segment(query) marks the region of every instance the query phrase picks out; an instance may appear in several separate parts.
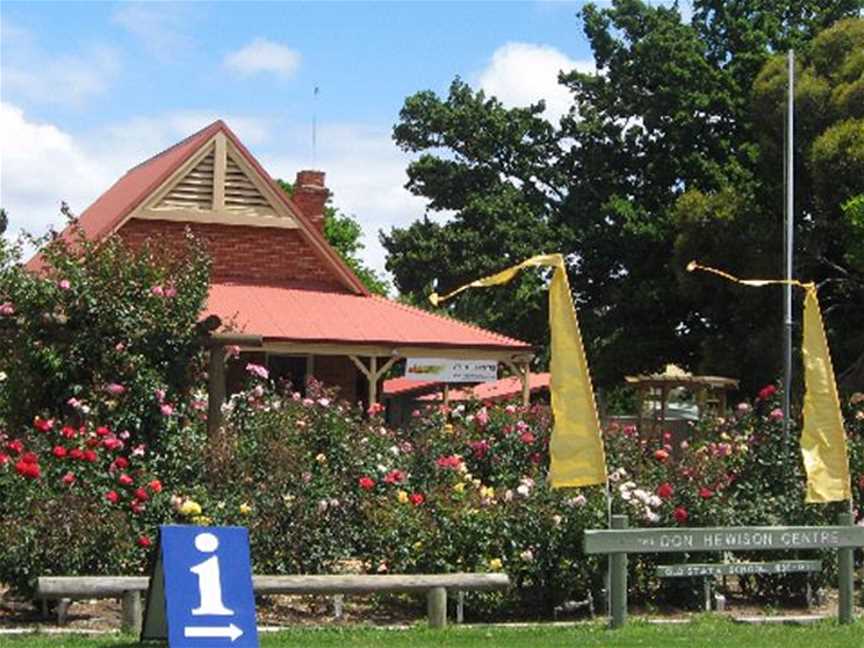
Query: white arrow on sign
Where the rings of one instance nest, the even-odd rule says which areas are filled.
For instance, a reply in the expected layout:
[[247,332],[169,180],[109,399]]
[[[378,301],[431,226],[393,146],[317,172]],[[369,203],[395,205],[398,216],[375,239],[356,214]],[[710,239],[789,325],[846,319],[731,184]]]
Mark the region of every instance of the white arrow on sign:
[[198,627],[192,627],[188,626],[184,628],[184,636],[188,638],[229,638],[232,642],[243,635],[243,631],[233,623],[228,626]]

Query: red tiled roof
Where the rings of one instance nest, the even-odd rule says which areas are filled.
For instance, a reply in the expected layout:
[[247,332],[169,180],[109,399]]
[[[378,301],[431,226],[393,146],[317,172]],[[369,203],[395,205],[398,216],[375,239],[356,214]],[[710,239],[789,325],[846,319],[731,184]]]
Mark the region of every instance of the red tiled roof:
[[217,315],[225,323],[232,323],[242,332],[259,335],[266,339],[310,343],[342,343],[437,347],[442,348],[463,347],[495,350],[530,351],[529,344],[467,324],[376,296],[367,296],[313,289],[303,286],[271,286],[222,283],[211,285],[208,302],[204,315]]
[[[468,400],[491,401],[508,400],[520,396],[522,392],[522,384],[518,377],[510,376],[499,380],[483,383],[470,387],[451,390],[449,396],[450,401],[464,401]],[[529,379],[529,386],[532,393],[541,390],[550,388],[550,373],[531,373]],[[441,400],[440,393],[422,395],[417,400]]]
[[383,395],[392,397],[409,394],[416,392],[423,392],[434,389],[440,389],[442,383],[435,381],[419,381],[402,377],[398,377],[383,381]]

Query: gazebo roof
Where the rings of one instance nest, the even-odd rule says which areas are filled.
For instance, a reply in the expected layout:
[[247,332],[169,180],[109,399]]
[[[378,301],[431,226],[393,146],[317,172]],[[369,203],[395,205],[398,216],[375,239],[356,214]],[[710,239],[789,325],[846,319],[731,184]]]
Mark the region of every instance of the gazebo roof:
[[706,387],[720,389],[734,389],[738,387],[739,381],[731,378],[706,375],[702,376],[689,373],[673,364],[667,364],[663,373],[631,376],[624,377],[627,383],[637,386],[674,388],[672,387]]

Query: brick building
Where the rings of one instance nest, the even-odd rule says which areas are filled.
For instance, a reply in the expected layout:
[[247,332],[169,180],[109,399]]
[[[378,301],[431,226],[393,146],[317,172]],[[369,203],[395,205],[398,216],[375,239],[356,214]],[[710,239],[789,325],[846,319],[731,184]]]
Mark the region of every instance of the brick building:
[[[211,348],[211,414],[225,394],[224,344],[232,338],[240,342],[245,359],[268,365],[274,376],[301,386],[310,375],[339,388],[347,400],[377,401],[383,375],[397,359],[410,356],[497,359],[526,376],[531,347],[526,343],[370,294],[323,237],[323,208],[328,195],[322,171],[299,171],[293,197],[289,198],[224,122],[219,120],[130,170],[80,215],[80,227],[93,240],[115,234],[135,246],[156,235],[180,242],[187,227],[205,241],[212,260],[211,289],[204,317],[217,316],[221,325],[214,333]],[[41,262],[37,254],[28,266],[37,270]],[[234,334],[223,333],[229,325]]]

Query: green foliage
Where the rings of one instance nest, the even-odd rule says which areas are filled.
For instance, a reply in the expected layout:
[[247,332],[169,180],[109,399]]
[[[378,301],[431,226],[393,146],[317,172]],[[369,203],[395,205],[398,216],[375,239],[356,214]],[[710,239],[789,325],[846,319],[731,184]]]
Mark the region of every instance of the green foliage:
[[[586,5],[580,15],[600,73],[563,72],[560,79],[573,95],[572,109],[556,126],[543,119],[543,104],[511,109],[456,79],[445,98],[425,90],[406,99],[393,135],[399,147],[419,156],[408,168],[409,190],[427,199],[429,210],[453,215],[444,225],[427,218],[381,236],[398,289],[419,304],[434,285],[440,293],[534,254],[552,251],[565,253],[593,374],[601,385],[614,385],[624,374],[656,369],[665,362],[741,377],[747,390],[776,376],[779,354],[769,354],[776,305],[763,295],[747,295],[685,276],[684,267],[694,256],[747,276],[775,276],[780,265],[780,234],[783,68],[771,55],[791,45],[814,55],[814,74],[802,74],[798,95],[802,152],[811,150],[807,133],[828,134],[815,159],[801,154],[799,209],[814,219],[798,221],[800,276],[819,281],[843,273],[830,265],[843,261],[850,236],[838,216],[841,203],[860,190],[861,169],[855,125],[840,127],[864,102],[857,101],[860,72],[859,19],[846,20],[815,36],[840,18],[857,15],[863,4],[856,0],[804,1],[782,6],[757,0],[738,2],[696,1],[691,24],[683,24],[677,9],[630,0],[618,0],[607,6]],[[454,314],[545,347],[546,335],[542,278],[527,274],[513,287],[463,297],[448,307]],[[847,367],[864,346],[864,340],[840,333],[854,317],[838,314],[856,301],[840,287],[822,300],[836,307],[828,316],[838,369]],[[826,179],[823,195],[810,196],[810,175],[819,173],[818,161]],[[842,182],[827,182],[836,168]]]
[[8,214],[4,208],[0,208],[0,237],[4,234],[8,226]]
[[[362,230],[360,223],[353,217],[343,213],[331,205],[332,197],[331,193],[324,208],[324,236],[369,291],[375,294],[386,296],[389,291],[389,283],[373,269],[365,265],[359,255],[365,247],[361,242]],[[290,197],[293,193],[293,184],[277,178],[277,183]]]
[[[71,239],[57,238],[42,246],[43,271],[30,273],[20,262],[20,254],[10,247],[0,268],[0,302],[5,309],[0,317],[0,370],[6,377],[0,397],[0,417],[12,430],[30,426],[34,416],[76,423],[94,419],[131,435],[131,441],[157,444],[162,433],[179,425],[188,414],[174,405],[189,398],[190,389],[198,381],[202,354],[196,326],[207,296],[209,262],[200,245],[190,237],[184,254],[173,255],[156,241],[137,253],[126,247],[119,239],[110,238],[97,245],[85,239],[74,226]],[[166,416],[165,407],[177,410]]]

